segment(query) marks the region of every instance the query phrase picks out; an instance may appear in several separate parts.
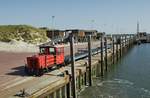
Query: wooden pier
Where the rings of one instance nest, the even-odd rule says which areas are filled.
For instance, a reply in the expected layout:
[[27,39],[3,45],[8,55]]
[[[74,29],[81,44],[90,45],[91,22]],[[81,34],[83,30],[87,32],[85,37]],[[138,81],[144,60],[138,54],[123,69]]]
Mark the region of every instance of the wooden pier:
[[[93,79],[91,78],[96,77],[100,77],[105,76],[105,74],[111,66],[113,66],[124,54],[128,49],[132,47],[135,40],[135,36],[131,34],[120,34],[116,35],[112,35],[111,42],[111,49],[107,48],[108,43],[107,39],[107,35],[106,37],[101,37],[101,39],[99,42],[99,47],[103,48],[104,46],[105,51],[102,52],[95,55],[92,55],[90,51],[91,47],[91,39],[89,35],[89,42],[88,46],[89,54],[88,58],[80,60],[74,62],[73,57],[72,58],[72,63],[70,64],[45,74],[41,77],[27,77],[28,81],[19,81],[19,83],[14,83],[10,85],[9,85],[5,88],[1,89],[0,94],[0,98],[77,98],[79,92],[87,86],[92,86]],[[73,51],[73,46],[71,48]],[[73,56],[73,52],[72,50],[72,54]]]

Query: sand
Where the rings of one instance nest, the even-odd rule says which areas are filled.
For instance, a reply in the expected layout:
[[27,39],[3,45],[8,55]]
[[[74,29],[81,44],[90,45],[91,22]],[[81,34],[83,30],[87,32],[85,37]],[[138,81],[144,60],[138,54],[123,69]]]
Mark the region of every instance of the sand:
[[36,45],[25,43],[26,42],[12,40],[11,42],[0,42],[0,51],[11,52],[30,52],[28,53],[32,52],[30,53],[36,52],[40,51],[39,50],[38,46]]

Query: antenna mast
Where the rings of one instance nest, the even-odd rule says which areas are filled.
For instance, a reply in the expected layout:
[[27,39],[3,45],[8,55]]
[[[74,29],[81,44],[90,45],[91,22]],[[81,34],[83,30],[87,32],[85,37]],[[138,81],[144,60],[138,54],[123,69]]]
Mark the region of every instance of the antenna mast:
[[139,21],[137,21],[137,33],[139,33]]

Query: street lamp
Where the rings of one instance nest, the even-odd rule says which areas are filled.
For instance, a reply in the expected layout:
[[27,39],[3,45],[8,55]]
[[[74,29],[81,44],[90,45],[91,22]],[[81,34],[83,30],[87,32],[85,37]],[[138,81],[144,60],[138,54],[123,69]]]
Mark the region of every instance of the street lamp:
[[52,16],[52,39],[54,39],[54,20],[55,16]]

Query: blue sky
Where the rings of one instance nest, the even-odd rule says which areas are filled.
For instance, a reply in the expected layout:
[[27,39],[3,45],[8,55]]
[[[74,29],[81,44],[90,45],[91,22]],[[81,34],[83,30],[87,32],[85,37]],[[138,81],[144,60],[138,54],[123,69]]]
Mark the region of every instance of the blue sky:
[[140,23],[140,30],[150,32],[150,24],[149,20],[150,16],[150,0],[0,0],[0,25],[15,24],[25,24],[32,25],[38,27],[45,26],[51,28],[52,24],[52,16],[55,16],[54,21],[54,27],[58,29],[71,29],[75,28],[84,29],[96,29],[99,31],[104,31],[107,33],[135,33],[136,31],[136,27],[137,19]]

